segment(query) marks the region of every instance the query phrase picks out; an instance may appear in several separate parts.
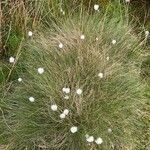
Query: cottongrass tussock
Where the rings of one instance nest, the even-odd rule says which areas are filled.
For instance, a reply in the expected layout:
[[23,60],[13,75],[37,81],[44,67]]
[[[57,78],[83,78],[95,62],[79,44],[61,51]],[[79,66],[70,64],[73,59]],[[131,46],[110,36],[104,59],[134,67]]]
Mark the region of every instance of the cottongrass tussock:
[[[86,13],[81,16],[77,14],[71,17],[66,18],[57,26],[55,23],[52,30],[42,31],[26,44],[28,47],[25,53],[27,59],[25,65],[27,69],[26,80],[23,79],[26,84],[18,84],[17,90],[12,91],[12,95],[7,99],[6,103],[14,110],[13,115],[9,108],[8,113],[11,121],[6,123],[11,127],[10,139],[10,149],[25,149],[27,145],[27,149],[65,149],[74,150],[76,147],[81,150],[89,150],[94,148],[97,150],[102,149],[106,150],[116,146],[119,149],[137,149],[137,144],[140,140],[140,134],[135,132],[138,127],[133,125],[137,123],[140,117],[138,112],[144,99],[142,92],[142,87],[141,80],[139,76],[139,69],[141,57],[139,54],[143,51],[143,47],[139,45],[141,39],[137,36],[131,34],[131,29],[130,22],[121,20],[129,17],[119,17],[115,15],[111,16],[107,13],[104,15],[97,13],[90,16]],[[28,95],[35,95],[35,97],[30,97],[28,102]],[[50,102],[51,97],[56,102]],[[119,13],[114,8],[114,13]],[[30,103],[35,101],[34,106]],[[81,37],[83,31],[85,36]],[[98,34],[98,41],[95,40]],[[114,39],[116,36],[119,42]],[[59,51],[61,47],[64,51]],[[62,41],[62,44],[57,42]],[[111,44],[117,44],[114,46]]]

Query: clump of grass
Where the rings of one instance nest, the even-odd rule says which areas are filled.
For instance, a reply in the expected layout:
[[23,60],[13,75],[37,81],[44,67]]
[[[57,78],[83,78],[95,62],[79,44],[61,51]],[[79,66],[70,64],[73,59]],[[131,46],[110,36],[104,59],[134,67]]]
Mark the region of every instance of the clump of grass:
[[[96,2],[92,0],[89,4],[87,0],[78,2],[75,0],[70,2],[69,0],[62,2],[63,1],[49,0],[29,1],[17,0],[15,1],[5,1],[1,3],[0,4],[1,13],[0,20],[0,59],[2,59],[5,64],[5,65],[0,66],[3,67],[0,69],[4,70],[3,75],[0,76],[0,83],[1,82],[7,82],[9,77],[9,80],[14,80],[14,75],[17,79],[17,74],[13,75],[11,74],[14,73],[14,72],[11,67],[7,64],[9,57],[13,56],[14,58],[18,53],[18,51],[22,45],[21,44],[28,36],[28,32],[31,31],[33,32],[41,27],[41,23],[49,24],[51,27],[50,23],[60,19],[61,21],[62,15],[63,17],[62,12],[63,10],[66,14],[69,13],[68,10],[72,9],[72,11],[78,8],[83,5],[87,8],[91,6],[91,4],[93,8],[93,3]],[[102,1],[98,1],[98,3],[104,4],[103,0]],[[25,68],[18,67],[22,70]],[[2,77],[4,81],[2,81]]]
[[[60,19],[61,15],[59,14],[63,13],[59,10],[63,9],[63,11],[67,12],[68,10],[73,8],[74,9],[78,8],[78,6],[83,5],[87,7],[88,8],[95,3],[99,3],[103,6],[107,4],[107,0],[101,0],[97,1],[93,0],[87,1],[88,0],[80,1],[74,0],[70,2],[69,0],[62,1],[56,0],[47,0],[31,1],[18,0],[14,1],[3,1],[0,5],[1,14],[0,19],[0,28],[1,26],[0,33],[0,57],[8,56],[14,54],[15,56],[16,52],[16,48],[14,48],[14,44],[18,48],[22,37],[26,37],[28,30],[34,30],[38,28],[43,20],[46,22],[52,20],[59,17]],[[16,41],[18,41],[17,45]]]
[[32,28],[33,30],[38,23],[39,23],[40,17],[40,13],[41,13],[38,8],[40,4],[36,2],[25,2],[22,0],[19,1],[5,1],[1,3],[0,2],[1,8],[1,20],[0,24],[2,28],[1,29],[0,31],[1,35],[1,50],[0,57],[5,57],[10,55],[14,55],[17,53],[16,50],[20,45],[20,40],[21,42],[22,37],[25,37],[28,30]]
[[[26,45],[24,54],[26,59],[24,62],[28,73],[22,77],[23,81],[18,84],[14,83],[15,90],[12,90],[10,95],[3,101],[9,106],[4,116],[9,132],[9,139],[8,149],[47,149],[72,150],[77,149],[82,150],[117,149],[136,149],[139,138],[136,134],[137,127],[135,125],[139,120],[139,105],[143,105],[145,98],[143,95],[143,86],[140,77],[141,53],[143,49],[141,39],[134,34],[133,28],[130,23],[127,16],[125,16],[125,11],[121,11],[121,6],[117,7],[118,12],[113,6],[107,8],[106,13],[96,12],[90,16],[86,13],[68,14],[64,19],[52,24],[51,29],[47,29],[34,35]],[[65,109],[69,109],[69,113],[63,120],[61,115]],[[97,144],[96,141],[92,141],[94,136],[94,139],[101,138],[101,144]],[[71,127],[77,127],[77,132],[72,133]],[[93,137],[87,137],[88,135]]]

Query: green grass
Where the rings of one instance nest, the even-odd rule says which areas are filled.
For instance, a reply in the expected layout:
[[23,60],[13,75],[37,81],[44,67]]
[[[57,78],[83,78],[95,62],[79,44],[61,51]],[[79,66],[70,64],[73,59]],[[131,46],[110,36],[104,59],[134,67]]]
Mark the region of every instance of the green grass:
[[[65,1],[62,6],[59,1],[49,1],[45,0],[38,3],[30,3],[30,5],[24,5],[24,3],[13,5],[12,14],[6,15],[10,22],[13,21],[5,32],[4,41],[6,40],[5,45],[4,56],[7,61],[9,56],[15,56],[17,60],[14,65],[5,63],[2,64],[0,70],[0,111],[0,143],[7,145],[7,149],[16,150],[32,150],[36,149],[65,150],[91,150],[120,149],[125,150],[148,149],[148,126],[149,114],[148,110],[149,86],[144,85],[150,83],[142,81],[141,75],[141,67],[148,63],[142,64],[145,55],[148,55],[147,48],[147,42],[144,38],[144,29],[141,25],[142,32],[137,33],[135,21],[130,19],[128,9],[119,3],[111,3],[104,10],[104,7],[98,12],[93,11],[93,5],[98,1],[85,1],[79,2],[75,1],[71,2]],[[89,145],[85,137],[86,134],[93,135],[94,138],[101,137],[103,141],[102,145],[98,145],[94,142]],[[64,100],[64,94],[61,89],[64,87],[70,87],[71,91],[69,100]],[[62,121],[59,116],[65,108],[70,110],[69,115]],[[70,128],[74,125],[78,127],[78,132],[74,134],[70,133]],[[55,102],[58,106],[58,112],[53,112],[50,108]],[[41,76],[37,72],[38,67],[43,67],[45,71]],[[83,93],[80,97],[75,93],[78,88],[83,89]],[[28,38],[27,34],[29,30],[33,30],[33,38]],[[28,99],[31,95],[35,98],[35,102],[31,103]],[[104,78],[100,79],[97,74],[100,72],[104,73]],[[63,49],[58,49],[60,41],[64,45]],[[18,83],[17,79],[22,76],[23,82]],[[83,41],[79,38],[82,34],[86,35]],[[118,42],[114,45],[111,43],[114,38]],[[65,16],[60,12],[61,7],[65,12]],[[148,75],[148,69],[143,70],[144,74]],[[113,129],[111,133],[107,132],[109,128]],[[109,55],[109,61],[106,60]],[[5,9],[8,9],[7,4]]]
[[[140,76],[140,68],[142,61],[141,55],[144,48],[141,36],[144,33],[139,33],[139,35],[134,34],[134,23],[130,22],[127,13],[121,5],[111,5],[105,11],[99,12],[94,12],[90,16],[84,9],[80,12],[75,14],[71,13],[58,20],[50,22],[51,28],[46,28],[34,34],[33,38],[29,39],[25,45],[20,58],[17,63],[23,62],[26,72],[22,77],[24,79],[22,83],[13,82],[9,92],[6,97],[2,100],[6,105],[8,109],[4,109],[3,117],[6,121],[7,127],[9,137],[8,140],[8,149],[20,150],[25,149],[47,149],[72,150],[77,149],[81,150],[94,149],[131,149],[139,149],[144,146],[141,142],[140,133],[135,132],[142,127],[135,125],[142,123],[139,111],[144,105],[146,99],[143,94],[144,90],[144,84],[142,84]],[[101,137],[104,142],[100,145],[95,144],[94,142],[89,145],[85,137],[86,134],[93,135],[94,138]],[[71,91],[69,100],[64,100],[64,94],[61,89],[64,87],[70,87]],[[69,114],[65,119],[61,120],[59,116],[65,108],[69,109]],[[53,112],[50,108],[55,102],[58,106],[58,112]],[[72,126],[78,126],[78,132],[74,134],[69,131]],[[45,71],[43,75],[38,74],[37,69],[42,66]],[[77,96],[76,91],[79,87],[83,90],[83,94]],[[31,95],[35,98],[35,102],[31,103],[28,99]],[[100,71],[104,74],[104,78],[100,79],[98,75]],[[64,45],[63,50],[58,47],[60,42]],[[114,38],[118,42],[114,45],[111,43]],[[85,39],[81,41],[80,37],[84,33]],[[113,129],[111,133],[107,132],[109,128]],[[108,55],[110,59],[107,60]]]

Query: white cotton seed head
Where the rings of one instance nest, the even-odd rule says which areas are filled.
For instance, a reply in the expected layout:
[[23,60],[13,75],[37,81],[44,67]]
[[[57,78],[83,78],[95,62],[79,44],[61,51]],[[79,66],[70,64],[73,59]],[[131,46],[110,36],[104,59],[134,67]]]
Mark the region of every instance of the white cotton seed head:
[[79,96],[80,95],[82,94],[82,89],[77,89],[76,92]]
[[125,0],[125,2],[129,3],[131,1],[129,0]]
[[33,97],[29,97],[29,101],[32,102],[36,101],[35,100],[35,98]]
[[99,40],[97,36],[96,41],[98,41]]
[[82,34],[80,37],[81,40],[84,40],[85,38],[84,34],[83,36]]
[[66,94],[69,94],[70,92],[70,88],[66,88],[65,91]]
[[68,97],[70,96],[66,95],[65,94],[64,99],[68,100],[70,98]]
[[70,130],[72,133],[76,133],[78,130],[79,129],[75,126],[74,126],[70,128]]
[[69,110],[67,109],[66,108],[63,112],[63,114],[68,115],[69,114]]
[[67,94],[71,93],[70,92],[70,88],[63,88],[62,91]]
[[57,111],[58,108],[56,104],[52,105],[51,106],[51,110],[56,111]]
[[65,92],[66,90],[66,88],[63,88],[62,91]]
[[108,130],[108,133],[111,133],[112,131],[112,129],[110,127]]
[[10,63],[14,63],[15,62],[15,58],[14,57],[10,57],[9,60]]
[[44,72],[44,68],[38,68],[38,72],[39,74],[43,74]]
[[59,43],[59,48],[63,49],[61,48],[63,48],[63,44],[61,43]]
[[65,11],[63,11],[62,14],[65,15]]
[[110,58],[109,57],[108,55],[106,58],[106,59],[108,62]]
[[100,144],[104,143],[103,142],[102,137],[101,139],[100,137],[96,139],[95,142],[95,143],[99,145]]
[[95,4],[94,6],[94,10],[99,10],[99,5]]
[[65,12],[61,7],[60,11],[61,11],[64,16],[65,14]]
[[66,88],[66,94],[70,93],[70,88]]
[[116,40],[112,40],[112,43],[113,45],[116,44],[117,41]]
[[89,136],[86,140],[88,140],[86,141],[90,143],[94,141],[94,137],[93,136]]
[[104,75],[101,71],[98,75],[98,77],[103,78],[104,76]]
[[29,31],[28,33],[28,37],[29,35],[30,37],[33,35],[32,31]]
[[149,31],[145,31],[145,36],[148,36],[149,35]]
[[22,82],[22,78],[18,78],[18,82]]
[[63,113],[61,115],[60,113],[60,118],[63,119],[67,116]]

